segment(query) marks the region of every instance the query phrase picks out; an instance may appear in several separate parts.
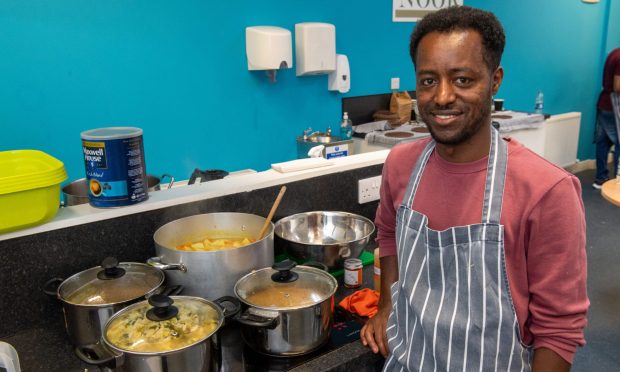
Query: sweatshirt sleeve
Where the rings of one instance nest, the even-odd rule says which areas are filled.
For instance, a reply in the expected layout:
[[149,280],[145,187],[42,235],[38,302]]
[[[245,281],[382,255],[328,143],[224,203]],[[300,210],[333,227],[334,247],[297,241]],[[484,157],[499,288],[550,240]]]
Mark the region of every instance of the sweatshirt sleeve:
[[380,251],[380,257],[391,256],[396,255],[395,227],[396,219],[396,211],[394,207],[392,191],[390,187],[390,176],[394,176],[390,173],[391,168],[390,166],[393,150],[386,160],[383,167],[382,174],[382,180],[380,190],[380,199],[378,208],[376,213],[375,224],[377,228],[377,236],[376,240],[379,245]]
[[585,215],[581,195],[581,185],[575,176],[567,176],[555,185],[535,206],[528,221],[530,235],[526,238],[528,242],[527,261],[530,296],[529,311],[530,317],[526,323],[534,339],[534,348],[546,347],[554,351],[571,364],[577,347],[585,344],[583,331],[587,322],[586,315],[589,304],[586,288],[587,269],[585,240],[586,234]]

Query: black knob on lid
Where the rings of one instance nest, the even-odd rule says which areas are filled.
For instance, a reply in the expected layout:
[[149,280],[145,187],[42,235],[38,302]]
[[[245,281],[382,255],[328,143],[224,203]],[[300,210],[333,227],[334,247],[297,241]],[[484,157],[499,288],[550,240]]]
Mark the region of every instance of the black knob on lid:
[[296,281],[298,278],[298,274],[291,271],[297,264],[293,261],[289,259],[285,260],[275,264],[271,267],[278,272],[272,274],[271,279],[276,282],[283,283],[288,283]]
[[102,262],[101,267],[104,269],[97,273],[97,277],[102,280],[107,280],[116,279],[122,277],[125,273],[125,269],[118,267],[119,262],[116,258],[112,257],[106,257]]
[[146,314],[147,318],[153,321],[162,321],[167,320],[172,318],[178,314],[178,308],[171,305],[175,302],[173,299],[167,296],[159,294],[151,295],[148,300],[149,304],[153,306],[153,308],[149,309]]

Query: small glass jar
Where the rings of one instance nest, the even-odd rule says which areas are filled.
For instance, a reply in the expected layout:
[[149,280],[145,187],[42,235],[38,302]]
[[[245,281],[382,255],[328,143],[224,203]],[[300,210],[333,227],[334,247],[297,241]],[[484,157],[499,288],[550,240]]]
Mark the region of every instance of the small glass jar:
[[356,288],[361,286],[362,282],[362,271],[363,267],[361,259],[353,258],[349,258],[344,261],[344,281],[345,287],[350,288]]

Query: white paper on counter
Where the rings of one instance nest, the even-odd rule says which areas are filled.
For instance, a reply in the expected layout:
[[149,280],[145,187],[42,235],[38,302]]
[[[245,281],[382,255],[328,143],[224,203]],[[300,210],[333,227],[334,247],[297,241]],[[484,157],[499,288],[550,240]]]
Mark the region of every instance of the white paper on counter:
[[499,129],[500,133],[504,133],[524,129],[533,129],[538,128],[544,125],[544,114],[539,114],[523,112],[518,112],[506,110],[507,111],[497,111],[492,113],[491,117],[492,121],[499,123]]
[[356,125],[353,127],[353,131],[357,133],[361,133],[364,134],[372,132],[377,130],[382,131],[382,130],[391,129],[391,128],[388,124],[388,120],[379,120],[381,121],[376,121],[362,124]]
[[327,166],[333,165],[334,164],[333,160],[328,160],[324,158],[320,157],[318,158],[309,158],[294,160],[286,162],[280,163],[276,163],[271,165],[272,169],[282,173],[292,172],[302,170]]

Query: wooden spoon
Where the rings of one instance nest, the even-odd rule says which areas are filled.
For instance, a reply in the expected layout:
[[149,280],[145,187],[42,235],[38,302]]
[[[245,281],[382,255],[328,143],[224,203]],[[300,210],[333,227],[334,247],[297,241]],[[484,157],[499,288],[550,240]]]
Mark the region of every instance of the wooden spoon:
[[282,186],[278,195],[270,211],[266,220],[257,237],[256,241],[258,241],[262,239],[268,228],[275,213],[286,190],[286,186]]

